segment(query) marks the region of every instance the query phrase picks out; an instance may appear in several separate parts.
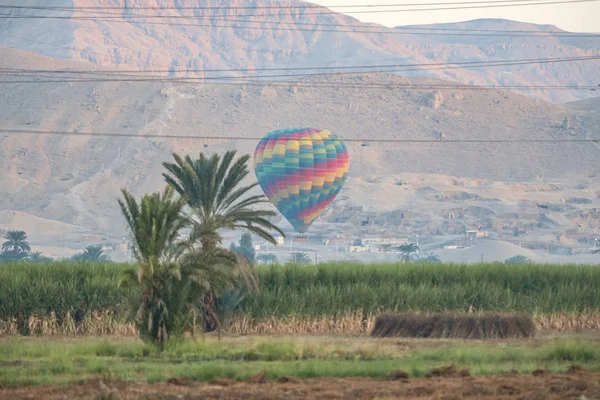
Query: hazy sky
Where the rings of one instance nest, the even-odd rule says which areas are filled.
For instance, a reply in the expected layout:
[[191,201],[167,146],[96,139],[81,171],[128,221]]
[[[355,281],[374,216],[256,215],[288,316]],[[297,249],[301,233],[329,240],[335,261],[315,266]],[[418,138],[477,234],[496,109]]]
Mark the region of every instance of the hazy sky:
[[350,14],[348,9],[336,9],[335,5],[370,4],[408,4],[423,3],[424,5],[415,8],[433,8],[441,6],[427,6],[428,3],[458,2],[460,0],[370,0],[366,1],[348,0],[312,0],[311,2],[328,6],[336,11],[346,13],[363,21],[377,23],[388,26],[392,26],[416,24],[425,24],[445,22],[453,22],[484,18],[500,18],[540,24],[551,24],[568,31],[579,32],[600,32],[600,1],[564,4],[498,8],[431,11],[409,12],[399,12],[364,14]]

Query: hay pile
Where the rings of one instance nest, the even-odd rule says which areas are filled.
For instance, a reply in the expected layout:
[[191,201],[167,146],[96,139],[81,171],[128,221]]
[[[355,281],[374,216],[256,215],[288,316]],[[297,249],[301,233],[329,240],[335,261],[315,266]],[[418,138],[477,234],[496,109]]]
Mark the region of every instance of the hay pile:
[[426,315],[409,313],[401,314],[385,314],[377,317],[371,335],[375,337],[397,337],[483,339],[512,338],[527,338],[535,336],[536,328],[532,317],[528,315],[511,315],[491,314],[485,315],[463,314],[436,314]]

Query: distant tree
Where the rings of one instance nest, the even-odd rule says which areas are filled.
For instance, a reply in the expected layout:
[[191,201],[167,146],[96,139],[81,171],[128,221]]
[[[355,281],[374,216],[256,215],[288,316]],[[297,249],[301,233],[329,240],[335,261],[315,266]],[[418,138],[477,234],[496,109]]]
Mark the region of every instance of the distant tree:
[[292,263],[307,264],[311,262],[311,260],[307,253],[303,252],[294,252],[290,253],[290,258],[289,262]]
[[414,243],[407,243],[400,246],[399,245],[399,249],[401,253],[398,258],[400,261],[405,262],[410,262],[414,261],[414,257],[413,254],[417,253],[419,250],[419,246]]
[[592,254],[600,254],[600,248],[594,250],[593,249]]
[[98,262],[105,262],[110,261],[109,257],[104,253],[101,246],[89,245],[91,246],[87,246],[83,252],[75,255],[71,258],[75,261]]
[[27,235],[24,231],[20,230],[14,230],[6,232],[5,237],[6,241],[2,245],[2,252],[11,251],[18,252],[27,253],[31,251],[30,244],[29,246]]
[[252,237],[250,233],[244,233],[241,238],[238,247],[233,242],[230,247],[230,250],[243,256],[247,258],[250,262],[254,263],[256,260],[256,256],[254,247],[252,241]]
[[4,262],[17,261],[21,261],[26,259],[28,255],[28,253],[16,250],[9,250],[7,251],[3,251],[0,255],[0,261]]
[[28,261],[36,263],[49,262],[53,262],[52,258],[44,256],[41,252],[33,252],[27,257]]
[[505,260],[505,264],[525,264],[533,262],[528,258],[526,256],[520,255],[515,255]]
[[271,253],[266,253],[268,254],[259,254],[256,258],[257,262],[268,264],[277,263],[278,260],[275,254]]
[[419,257],[416,261],[416,262],[421,263],[441,263],[441,259],[435,254],[431,253],[428,253],[423,256],[424,257]]

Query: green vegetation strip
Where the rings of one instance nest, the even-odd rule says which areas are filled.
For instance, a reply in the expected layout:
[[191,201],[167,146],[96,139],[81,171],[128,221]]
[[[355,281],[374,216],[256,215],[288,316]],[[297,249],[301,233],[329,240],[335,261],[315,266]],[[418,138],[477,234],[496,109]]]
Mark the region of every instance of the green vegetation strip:
[[221,341],[210,339],[171,343],[162,355],[156,349],[135,340],[72,339],[35,339],[13,338],[0,341],[0,385],[7,386],[25,384],[68,383],[87,378],[100,376],[106,379],[153,382],[166,380],[172,377],[183,377],[198,381],[206,381],[218,377],[244,380],[264,370],[272,380],[285,375],[300,378],[327,377],[361,377],[384,378],[392,371],[404,370],[412,377],[422,377],[433,368],[454,364],[460,368],[468,368],[473,375],[485,375],[506,372],[515,369],[523,373],[529,373],[541,367],[556,372],[565,372],[574,363],[595,371],[600,371],[600,347],[597,339],[574,338],[539,341],[494,342],[470,344],[459,341],[420,341],[374,340],[365,338],[345,339],[271,337],[267,338],[226,338]]
[[[288,265],[284,266],[259,266],[260,292],[248,295],[236,308],[236,312],[254,319],[295,316],[304,317],[333,316],[351,312],[366,312],[372,314],[388,311],[462,312],[467,310],[529,313],[542,314],[600,312],[600,298],[597,294],[600,286],[600,268],[574,265],[515,265],[493,264],[462,265],[424,264],[366,264],[338,263],[313,266]],[[113,315],[115,322],[124,322],[128,317],[129,306],[137,294],[129,289],[117,289],[118,276],[128,266],[123,264],[57,262],[48,264],[0,263],[0,320],[17,319],[26,334],[29,316],[47,317],[54,311],[59,322],[68,314],[77,321],[96,312]]]

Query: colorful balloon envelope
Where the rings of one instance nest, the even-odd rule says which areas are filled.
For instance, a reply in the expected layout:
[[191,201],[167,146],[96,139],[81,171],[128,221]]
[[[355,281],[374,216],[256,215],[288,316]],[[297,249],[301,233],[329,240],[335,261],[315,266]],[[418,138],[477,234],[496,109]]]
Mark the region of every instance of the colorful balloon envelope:
[[327,130],[303,128],[274,131],[268,134],[259,142],[254,153],[256,177],[265,194],[298,233],[305,233],[314,220],[330,205],[340,191],[347,177],[349,168],[349,155],[346,147],[339,137]]

